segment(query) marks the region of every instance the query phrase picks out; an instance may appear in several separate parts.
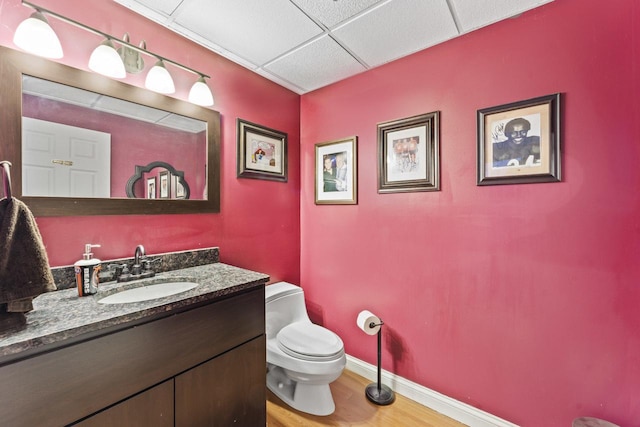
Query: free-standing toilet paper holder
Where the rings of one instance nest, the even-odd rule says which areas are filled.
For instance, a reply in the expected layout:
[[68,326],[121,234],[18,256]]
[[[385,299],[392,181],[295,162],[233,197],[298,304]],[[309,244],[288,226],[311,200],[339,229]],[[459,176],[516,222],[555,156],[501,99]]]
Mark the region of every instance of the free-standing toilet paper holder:
[[370,330],[378,327],[377,336],[377,383],[371,383],[366,387],[365,394],[369,401],[379,405],[388,405],[394,402],[395,398],[395,394],[391,388],[381,383],[381,352],[382,340],[381,338],[382,330],[381,326],[385,324],[381,319],[376,316],[374,321],[372,318],[367,325]]

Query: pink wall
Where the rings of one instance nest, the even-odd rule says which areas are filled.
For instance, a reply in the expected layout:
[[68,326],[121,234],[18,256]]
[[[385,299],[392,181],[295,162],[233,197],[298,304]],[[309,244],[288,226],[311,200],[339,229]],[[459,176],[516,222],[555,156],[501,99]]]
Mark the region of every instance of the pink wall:
[[[301,279],[313,316],[343,337],[348,355],[376,364],[376,340],[356,328],[357,312],[368,308],[385,320],[383,367],[405,378],[523,426],[569,426],[576,416],[597,416],[627,427],[640,425],[640,168],[640,100],[640,5],[637,0],[558,0],[548,5],[301,97]],[[563,182],[476,187],[476,110],[562,91]],[[441,110],[441,192],[377,194],[376,123]],[[314,143],[358,135],[359,202],[356,206],[314,205]]]
[[[39,0],[37,4],[115,36],[128,32],[134,45],[144,38],[149,50],[182,63],[212,76],[209,83],[217,103],[213,108],[221,112],[221,210],[219,214],[112,216],[56,218],[37,218],[52,266],[73,264],[80,256],[85,243],[100,243],[102,247],[94,251],[97,258],[105,259],[132,256],[136,244],[144,244],[149,254],[214,246],[220,246],[222,261],[270,274],[273,280],[299,281],[299,96],[143,18],[110,0],[94,0],[89,8],[81,8],[78,0]],[[288,133],[289,181],[285,183],[236,178],[236,148],[235,121],[238,117]],[[52,18],[51,22],[61,40],[66,55],[60,62],[85,70],[90,53],[101,40],[97,37]],[[15,48],[12,41],[13,33],[18,24],[32,13],[31,9],[21,5],[19,0],[0,0],[0,44]],[[176,98],[186,99],[194,76],[177,69],[171,69],[177,88]],[[144,86],[144,73],[128,76],[126,82],[138,86]],[[147,66],[154,61],[145,58]]]
[[[601,416],[626,427],[640,426],[640,315],[639,171],[635,164],[640,157],[639,48],[640,7],[637,1],[562,0],[305,96],[300,97],[140,17],[109,0],[93,0],[91,10],[79,8],[74,0],[40,0],[38,4],[117,36],[128,31],[134,44],[144,37],[149,49],[212,75],[211,84],[222,119],[221,214],[37,218],[52,265],[67,265],[78,259],[84,243],[102,243],[95,256],[105,259],[128,256],[139,242],[151,253],[220,245],[222,261],[268,273],[276,280],[287,280],[304,285],[313,317],[340,334],[349,354],[375,364],[375,340],[355,328],[356,313],[366,307],[385,319],[384,369],[524,426],[568,426],[577,415]],[[563,179],[562,183],[479,187],[475,186],[475,116],[478,109],[556,92],[563,92]],[[377,195],[375,123],[436,110],[441,111],[442,192]],[[315,206],[313,188],[314,144],[356,134],[359,138],[359,204],[355,206]],[[238,117],[289,133],[289,183],[235,178],[235,121]],[[89,52],[99,41],[59,21],[55,26],[67,53],[62,63],[85,69]],[[17,0],[0,0],[0,44],[11,47],[14,28],[32,12]],[[191,77],[176,73],[177,97],[186,99]],[[126,80],[142,87],[143,74]]]

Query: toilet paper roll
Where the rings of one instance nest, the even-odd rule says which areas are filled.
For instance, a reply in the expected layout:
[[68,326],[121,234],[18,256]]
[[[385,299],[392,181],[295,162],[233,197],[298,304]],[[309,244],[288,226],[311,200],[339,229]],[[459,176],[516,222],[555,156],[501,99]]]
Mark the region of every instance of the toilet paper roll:
[[380,329],[382,323],[380,319],[368,310],[364,310],[359,313],[357,320],[357,324],[359,328],[369,335],[373,335],[377,334]]

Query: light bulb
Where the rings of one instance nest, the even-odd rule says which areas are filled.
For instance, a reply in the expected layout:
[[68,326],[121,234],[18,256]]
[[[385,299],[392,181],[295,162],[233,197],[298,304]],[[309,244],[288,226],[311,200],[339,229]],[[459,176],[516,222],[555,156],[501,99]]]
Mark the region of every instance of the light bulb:
[[173,80],[170,74],[166,68],[162,60],[158,60],[148,73],[146,78],[145,85],[148,89],[164,94],[171,94],[175,92],[175,88]]
[[194,84],[191,88],[189,94],[188,100],[192,103],[203,106],[210,106],[214,105],[214,100],[210,89],[206,83],[204,78],[202,75]]
[[46,58],[58,59],[63,57],[63,51],[59,40],[55,32],[49,24],[45,16],[41,12],[36,11],[28,18],[20,23],[16,30],[13,40],[16,45],[27,52]]
[[114,78],[124,78],[126,75],[125,67],[121,57],[116,50],[111,40],[107,39],[94,49],[90,57],[88,66],[93,71],[106,76]]

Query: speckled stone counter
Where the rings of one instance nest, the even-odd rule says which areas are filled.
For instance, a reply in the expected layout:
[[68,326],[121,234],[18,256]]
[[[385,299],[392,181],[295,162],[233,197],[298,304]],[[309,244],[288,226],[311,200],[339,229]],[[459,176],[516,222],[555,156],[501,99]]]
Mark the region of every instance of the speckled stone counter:
[[[189,308],[263,286],[269,279],[268,275],[220,263],[213,263],[205,265],[160,273],[151,278],[123,283],[110,282],[101,284],[97,295],[79,298],[76,289],[65,289],[41,295],[34,299],[34,310],[27,314],[27,324],[20,330],[0,336],[0,364],[26,355],[30,356],[87,337],[94,336],[103,332],[109,332],[175,312],[179,312]],[[168,281],[190,281],[200,284],[196,288],[176,295],[141,302],[120,304],[102,304],[97,302],[102,298],[121,290]]]

